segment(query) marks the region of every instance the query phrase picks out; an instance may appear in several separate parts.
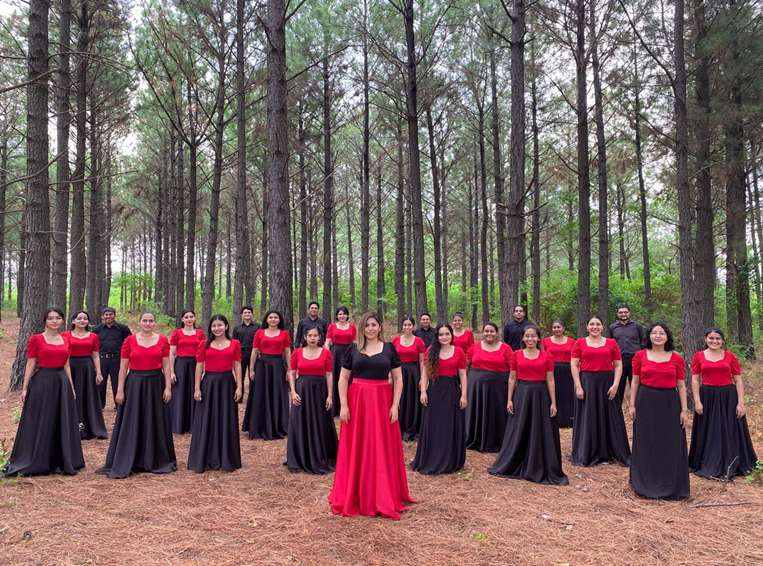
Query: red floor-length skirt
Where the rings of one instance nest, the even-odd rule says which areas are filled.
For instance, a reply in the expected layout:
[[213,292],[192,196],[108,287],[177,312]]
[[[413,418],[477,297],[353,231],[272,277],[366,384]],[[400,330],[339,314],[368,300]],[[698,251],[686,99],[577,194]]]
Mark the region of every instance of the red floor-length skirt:
[[370,516],[379,515],[397,520],[405,509],[405,503],[414,502],[409,493],[403,453],[401,434],[398,422],[389,423],[389,411],[392,401],[392,389],[387,381],[354,378],[348,390],[349,422],[341,425],[335,476],[329,500],[333,513],[345,516],[365,515]]

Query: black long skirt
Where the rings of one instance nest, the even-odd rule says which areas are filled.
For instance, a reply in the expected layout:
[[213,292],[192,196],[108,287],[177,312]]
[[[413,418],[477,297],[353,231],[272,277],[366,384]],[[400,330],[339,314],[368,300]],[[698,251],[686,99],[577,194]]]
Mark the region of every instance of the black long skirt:
[[171,416],[172,432],[178,434],[184,434],[191,431],[193,420],[193,413],[195,406],[194,397],[193,399],[196,362],[195,358],[191,356],[175,357],[174,369],[176,380],[172,387],[172,396],[169,406]]
[[292,406],[289,424],[287,446],[287,465],[290,471],[302,471],[318,474],[329,473],[335,469],[338,442],[336,429],[330,411],[326,410],[325,404],[328,392],[325,376],[299,376],[294,387],[302,402],[297,406]]
[[467,391],[468,403],[465,414],[466,418],[466,448],[483,452],[498,452],[501,448],[507,420],[508,373],[496,372],[473,368],[469,370]]
[[333,399],[332,410],[332,416],[336,417],[340,415],[341,405],[338,387],[338,383],[342,367],[342,361],[347,350],[351,344],[335,344],[331,346],[331,350],[333,358],[333,368],[332,372],[333,378],[333,384],[332,395]]
[[621,404],[616,397],[612,400],[608,399],[607,391],[613,385],[613,372],[582,372],[581,379],[585,400],[576,400],[573,433],[572,462],[579,466],[590,466],[615,460],[626,466],[630,463],[630,451]]
[[571,428],[573,425],[573,420],[575,408],[575,399],[574,384],[569,363],[558,362],[554,364],[554,370],[555,392],[557,408],[557,420],[559,428]]
[[125,382],[124,402],[118,407],[105,464],[98,472],[114,479],[126,478],[132,473],[147,472],[160,474],[174,472],[177,466],[170,421],[162,398],[165,380],[161,370],[150,371],[130,371]]
[[658,389],[641,384],[638,389],[636,400],[636,416],[633,426],[633,449],[630,466],[630,484],[637,494],[646,498],[676,500],[689,498],[689,473],[685,432],[680,423],[680,401],[677,389]]
[[689,461],[689,466],[692,472],[705,478],[732,478],[737,475],[745,475],[755,467],[757,458],[750,435],[746,417],[736,418],[736,406],[738,402],[738,395],[734,384],[725,386],[701,386],[699,395],[703,405],[703,415],[694,414]]
[[488,469],[489,473],[516,479],[523,479],[538,483],[558,485],[566,485],[570,482],[562,470],[559,428],[555,418],[550,417],[550,399],[545,381],[534,382],[518,380],[514,395],[514,415],[509,414],[502,446],[493,465]]
[[70,357],[70,364],[72,379],[76,395],[76,404],[81,439],[90,439],[95,438],[104,439],[108,437],[103,417],[100,393],[96,380],[95,365],[91,356],[85,357]]
[[246,396],[247,381],[249,384],[251,394],[251,383],[248,378],[248,371],[251,357],[252,349],[242,349],[241,365],[242,385],[242,396],[238,403],[243,403]]
[[260,438],[266,440],[280,439],[287,436],[289,416],[289,388],[286,379],[286,369],[282,355],[268,355],[260,354],[255,364],[255,379],[250,385],[250,391],[245,412],[243,430],[248,432],[249,438]]
[[399,408],[399,419],[402,438],[407,441],[414,441],[419,435],[421,426],[423,411],[423,407],[420,402],[420,392],[419,388],[420,378],[420,366],[418,362],[404,362],[401,366],[403,385]]
[[422,424],[415,457],[412,463],[412,469],[424,474],[442,474],[456,472],[463,467],[465,460],[465,411],[459,408],[459,400],[461,396],[459,378],[440,376],[430,382],[428,389],[428,404],[423,410]]
[[55,473],[74,474],[84,466],[75,400],[70,383],[63,368],[39,368],[32,376],[28,386],[27,393],[8,466],[5,470],[5,475],[38,475]]
[[188,468],[199,473],[209,470],[232,471],[241,467],[241,460],[238,427],[238,409],[234,398],[235,380],[231,372],[206,372],[201,382],[202,400],[196,403],[191,431],[192,435],[188,457]]

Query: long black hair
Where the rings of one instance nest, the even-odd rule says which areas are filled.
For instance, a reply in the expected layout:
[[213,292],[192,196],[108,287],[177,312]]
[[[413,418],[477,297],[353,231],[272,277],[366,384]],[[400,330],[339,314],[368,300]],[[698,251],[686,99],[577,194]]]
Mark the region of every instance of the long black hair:
[[284,318],[280,311],[272,309],[266,312],[263,318],[262,323],[262,328],[265,329],[269,327],[269,325],[267,321],[268,317],[272,314],[277,314],[279,318],[279,322],[277,328],[282,330],[285,329]]
[[65,317],[64,311],[57,307],[48,307],[45,311],[44,315],[42,319],[43,328],[46,328],[47,319],[50,312],[54,312],[58,314],[64,321]]
[[674,348],[673,336],[671,331],[665,323],[661,322],[654,322],[646,329],[644,343],[644,347],[647,349],[652,349],[653,345],[651,339],[651,334],[652,330],[656,327],[661,327],[665,332],[667,336],[667,340],[664,347],[665,351],[672,351]]
[[[178,320],[178,324],[177,328],[181,329],[184,328],[184,323],[182,319],[186,314],[190,313],[194,315],[194,317],[196,317],[196,313],[192,309],[188,308],[189,309],[184,309],[181,313],[179,318],[176,320]],[[196,322],[194,322],[194,328],[196,328]]]
[[216,321],[222,321],[225,325],[225,330],[224,334],[226,339],[230,340],[230,327],[228,319],[224,315],[220,314],[216,314],[211,317],[209,321],[207,335],[206,344],[206,348],[209,348],[211,343],[215,337],[212,332],[212,323]]
[[427,368],[430,379],[436,379],[439,362],[439,357],[441,349],[439,338],[440,329],[445,328],[450,332],[451,338],[451,345],[453,342],[453,329],[449,323],[440,323],[435,328],[435,338],[429,349],[427,357]]
[[[70,329],[74,330],[75,326],[75,320],[81,313],[85,314],[88,318],[88,325],[86,326],[86,330],[90,331],[90,327],[89,322],[90,316],[88,312],[84,310],[81,310],[77,311],[72,315],[71,320]],[[47,319],[47,314],[46,317]]]

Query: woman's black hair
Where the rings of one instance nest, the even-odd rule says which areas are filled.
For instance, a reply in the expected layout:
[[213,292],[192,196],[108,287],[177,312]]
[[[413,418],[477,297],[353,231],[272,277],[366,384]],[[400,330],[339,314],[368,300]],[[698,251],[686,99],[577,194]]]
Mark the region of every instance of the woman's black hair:
[[654,322],[646,329],[644,343],[644,347],[647,349],[652,349],[653,345],[650,337],[652,330],[656,327],[661,327],[665,332],[667,336],[667,340],[664,347],[665,351],[672,351],[674,348],[673,336],[671,331],[665,323],[661,322]]
[[415,329],[416,325],[416,321],[409,315],[405,315],[402,319],[400,325],[401,323],[401,327],[406,321],[410,321],[414,327]]
[[[539,343],[542,336],[539,327],[533,324],[525,326],[522,332],[521,346],[526,349],[526,343],[525,345],[524,337],[525,333],[529,330],[535,330]],[[536,347],[540,348],[540,343]]]
[[466,320],[465,319],[464,313],[460,311],[457,311],[453,313],[452,318],[460,317],[462,320]]
[[211,343],[215,337],[212,332],[212,323],[216,321],[222,321],[225,325],[225,335],[226,339],[230,340],[230,327],[228,319],[224,315],[220,314],[216,314],[211,317],[208,324],[208,327],[206,343],[206,347],[209,348]]
[[490,321],[483,323],[483,333],[486,326],[489,326],[495,329],[496,333],[499,333],[499,329],[497,324],[491,321]]
[[557,317],[558,318],[554,318],[551,322],[551,324],[552,328],[554,324],[558,324],[562,326],[564,328],[566,328],[566,326],[563,321],[562,319]]
[[435,328],[435,338],[431,346],[429,347],[429,351],[427,357],[427,367],[430,379],[436,379],[437,375],[437,371],[441,346],[439,339],[439,334],[441,329],[445,328],[450,332],[451,338],[451,345],[453,342],[453,329],[449,323],[440,323]]
[[283,316],[278,310],[272,309],[266,312],[263,318],[262,323],[262,328],[268,328],[269,326],[267,321],[268,317],[272,314],[276,314],[279,318],[279,322],[277,328],[283,330],[285,327]]
[[349,319],[350,314],[348,308],[345,306],[339,306],[336,310],[334,319],[337,320],[338,316],[339,313],[342,312],[347,315],[348,319]]
[[[178,324],[177,328],[184,328],[184,323],[182,319],[186,314],[190,313],[194,315],[194,317],[196,317],[196,313],[192,309],[188,308],[182,311],[178,319]],[[196,323],[194,321],[194,328],[196,327]]]
[[63,319],[65,319],[65,315],[63,311],[57,307],[48,307],[45,311],[42,321],[43,325],[43,329],[44,328],[47,321],[47,318],[50,312],[55,312]]
[[[71,322],[70,329],[74,329],[75,325],[74,321],[79,315],[79,314],[83,313],[88,317],[88,321],[89,321],[90,317],[89,313],[87,311],[83,310],[79,310],[74,313],[71,318]],[[85,329],[90,330],[90,327],[89,322]],[[52,310],[54,309],[49,309]],[[47,319],[47,314],[46,317]]]
[[587,325],[591,321],[595,319],[597,320],[604,326],[605,324],[602,318],[595,314],[590,316],[587,322]]
[[319,339],[320,341],[321,330],[317,327],[308,327],[304,332],[302,337],[301,337],[306,343],[307,339],[307,334],[311,331],[315,330],[318,334],[319,335]]
[[244,310],[248,310],[254,314],[254,310],[251,305],[243,305],[240,310],[240,314],[244,314],[243,313]]
[[711,327],[707,329],[706,329],[704,333],[705,340],[710,333],[716,333],[720,335],[721,339],[725,342],[725,336],[722,330],[716,327]]

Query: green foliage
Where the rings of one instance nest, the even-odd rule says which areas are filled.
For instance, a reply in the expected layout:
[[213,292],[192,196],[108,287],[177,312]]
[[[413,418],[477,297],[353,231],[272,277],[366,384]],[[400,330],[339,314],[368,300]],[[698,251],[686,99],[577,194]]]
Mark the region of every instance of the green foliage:
[[8,465],[9,461],[9,455],[5,447],[5,439],[0,439],[0,470],[4,470],[7,465]]
[[17,406],[13,408],[12,415],[12,419],[14,424],[18,424],[21,418],[22,411],[22,407],[21,406]]
[[755,466],[751,472],[747,475],[746,480],[747,483],[758,486],[763,486],[763,460],[758,460]]

